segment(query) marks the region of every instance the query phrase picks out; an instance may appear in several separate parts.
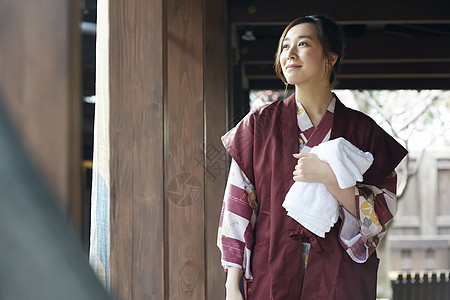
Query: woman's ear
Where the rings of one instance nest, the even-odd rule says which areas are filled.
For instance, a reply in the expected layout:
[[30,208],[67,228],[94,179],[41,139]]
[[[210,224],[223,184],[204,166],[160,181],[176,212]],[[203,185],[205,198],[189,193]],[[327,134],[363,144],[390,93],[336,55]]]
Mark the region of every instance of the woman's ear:
[[328,56],[328,63],[331,68],[333,68],[336,62],[337,62],[338,56],[336,53],[332,52],[330,52]]

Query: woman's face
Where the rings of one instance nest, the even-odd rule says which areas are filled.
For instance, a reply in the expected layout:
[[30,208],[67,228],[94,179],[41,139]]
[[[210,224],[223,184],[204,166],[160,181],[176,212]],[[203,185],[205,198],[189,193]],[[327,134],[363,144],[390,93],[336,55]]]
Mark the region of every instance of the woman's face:
[[280,58],[281,65],[283,74],[289,84],[296,85],[301,85],[307,83],[311,83],[316,84],[325,80],[328,84],[329,76],[326,70],[326,60],[323,53],[323,49],[317,35],[317,31],[315,25],[308,23],[301,23],[291,28],[286,35],[282,43]]

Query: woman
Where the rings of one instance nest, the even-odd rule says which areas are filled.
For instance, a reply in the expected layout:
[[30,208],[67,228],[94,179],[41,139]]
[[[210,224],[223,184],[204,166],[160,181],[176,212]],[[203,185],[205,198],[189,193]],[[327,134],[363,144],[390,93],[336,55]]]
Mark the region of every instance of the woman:
[[[276,56],[275,69],[278,76],[287,84],[295,85],[295,93],[286,100],[265,106],[248,115],[232,130],[222,138],[224,145],[232,159],[219,227],[218,245],[222,253],[222,264],[228,272],[226,284],[227,300],[243,299],[239,286],[240,278],[244,276],[246,299],[296,299],[375,299],[378,261],[374,250],[385,233],[385,225],[396,213],[396,178],[394,169],[408,152],[385,132],[371,119],[362,113],[346,108],[331,91],[343,53],[343,32],[334,22],[324,16],[309,16],[294,20],[285,29],[280,39]],[[339,203],[339,220],[323,239],[313,234],[287,215],[282,203],[294,181],[323,183]],[[374,157],[373,164],[364,175],[364,181],[346,189],[341,189],[331,167],[309,152],[312,147],[339,137],[343,137],[361,150],[370,152]]]

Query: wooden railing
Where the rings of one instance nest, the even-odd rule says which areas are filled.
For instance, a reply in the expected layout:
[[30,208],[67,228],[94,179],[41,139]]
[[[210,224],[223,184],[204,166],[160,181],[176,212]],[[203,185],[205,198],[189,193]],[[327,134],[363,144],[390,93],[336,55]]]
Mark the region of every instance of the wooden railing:
[[433,270],[435,271],[407,272],[399,273],[397,279],[392,281],[393,295],[393,300],[446,300],[450,299],[450,270]]

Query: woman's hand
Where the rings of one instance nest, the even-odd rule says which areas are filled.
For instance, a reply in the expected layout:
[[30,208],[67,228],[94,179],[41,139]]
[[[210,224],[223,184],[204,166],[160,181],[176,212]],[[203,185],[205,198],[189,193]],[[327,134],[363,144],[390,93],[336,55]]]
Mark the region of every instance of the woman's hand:
[[354,216],[357,216],[355,193],[355,187],[345,188],[347,189],[341,189],[338,184],[337,179],[330,165],[320,160],[317,155],[309,153],[302,153],[300,154],[293,154],[294,157],[298,159],[297,164],[293,173],[293,177],[294,181],[313,182],[319,182],[325,184],[329,191],[340,204],[349,212]]
[[336,181],[335,175],[330,166],[326,163],[320,160],[317,155],[308,153],[303,153],[299,154],[293,154],[294,157],[298,159],[295,169],[293,173],[293,177],[294,181],[313,182],[319,182],[323,183],[327,185],[329,182]]
[[226,283],[226,300],[243,300],[243,298],[242,294],[240,290],[240,282],[243,272],[243,270],[235,267],[228,267],[228,271]]

